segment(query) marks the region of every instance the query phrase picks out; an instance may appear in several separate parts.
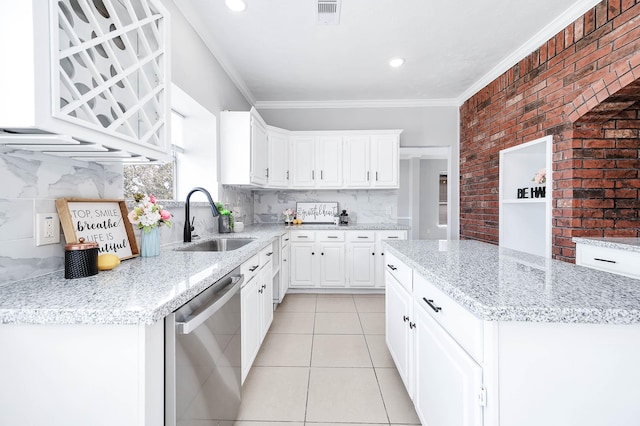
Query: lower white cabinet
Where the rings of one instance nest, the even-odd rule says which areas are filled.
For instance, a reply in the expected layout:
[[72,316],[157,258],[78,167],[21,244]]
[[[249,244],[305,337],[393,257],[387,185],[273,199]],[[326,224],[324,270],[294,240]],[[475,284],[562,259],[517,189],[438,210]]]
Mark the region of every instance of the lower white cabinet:
[[273,319],[273,289],[271,257],[273,253],[273,248],[271,244],[259,254],[254,256],[240,267],[245,278],[245,282],[241,290],[241,344],[242,381],[244,382]]
[[581,243],[576,243],[576,264],[582,266],[626,276],[633,278],[640,279],[640,252],[606,247],[597,246]]
[[383,241],[406,239],[406,231],[402,230],[384,231],[359,230],[331,231],[315,231],[295,230],[290,232],[290,263],[289,267],[290,287],[295,288],[339,288],[372,289],[384,287],[384,267],[385,261]]
[[435,320],[432,316],[416,303],[412,316],[415,323],[415,382],[414,399],[416,411],[423,424],[431,426],[479,426],[483,424],[483,392],[482,369],[462,348]]
[[385,323],[385,331],[387,344],[400,376],[401,377],[410,396],[413,400],[414,376],[414,364],[415,360],[413,348],[416,323],[413,317],[413,299],[410,293],[389,273],[387,273],[387,281],[385,295],[385,310],[386,314]]

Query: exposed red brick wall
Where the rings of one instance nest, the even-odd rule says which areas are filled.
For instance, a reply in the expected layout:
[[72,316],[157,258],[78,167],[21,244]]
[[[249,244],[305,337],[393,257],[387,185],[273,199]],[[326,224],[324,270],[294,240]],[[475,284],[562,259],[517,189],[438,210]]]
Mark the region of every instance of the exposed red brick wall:
[[593,235],[606,236],[618,235],[639,236],[638,209],[639,132],[640,126],[638,111],[640,68],[640,0],[604,0],[465,102],[460,109],[460,190],[461,194],[460,233],[462,238],[498,243],[498,197],[499,151],[547,135],[553,135],[553,257],[571,262],[575,257],[575,245],[570,241],[573,236]]

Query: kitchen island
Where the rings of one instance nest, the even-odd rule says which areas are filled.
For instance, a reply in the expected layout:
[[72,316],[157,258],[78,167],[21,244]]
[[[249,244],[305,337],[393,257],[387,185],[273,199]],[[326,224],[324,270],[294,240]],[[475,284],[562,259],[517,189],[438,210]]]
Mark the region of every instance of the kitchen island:
[[[640,364],[636,361],[640,348],[640,280],[620,276],[474,241],[399,241],[387,243],[390,259],[387,280],[387,339],[392,353],[423,422],[428,424],[513,426],[554,425],[570,426],[601,425],[640,425],[640,388]],[[406,321],[406,339],[396,339],[397,331],[389,335],[389,330],[399,330]]]

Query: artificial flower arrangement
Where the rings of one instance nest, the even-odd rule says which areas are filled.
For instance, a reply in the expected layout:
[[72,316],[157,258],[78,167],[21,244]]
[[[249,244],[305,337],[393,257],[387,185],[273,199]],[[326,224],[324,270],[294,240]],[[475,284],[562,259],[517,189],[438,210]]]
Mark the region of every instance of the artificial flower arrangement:
[[171,226],[170,220],[172,216],[170,212],[163,209],[163,206],[157,203],[157,199],[153,194],[146,195],[141,193],[137,193],[133,195],[133,197],[136,204],[131,212],[129,212],[128,217],[129,221],[134,225],[148,233],[153,228],[159,227],[160,225],[165,224],[169,227]]
[[295,213],[293,209],[289,208],[290,209],[285,209],[282,213],[284,219],[286,223],[288,223],[292,221]]
[[220,221],[223,217],[228,217],[228,223],[229,231],[233,231],[234,227],[234,219],[231,211],[224,207],[224,204],[221,202],[215,202],[216,209],[218,210],[220,216],[219,219],[219,233],[220,231],[220,226],[222,226]]
[[534,176],[531,180],[537,184],[545,184],[546,182],[546,169],[540,169]]

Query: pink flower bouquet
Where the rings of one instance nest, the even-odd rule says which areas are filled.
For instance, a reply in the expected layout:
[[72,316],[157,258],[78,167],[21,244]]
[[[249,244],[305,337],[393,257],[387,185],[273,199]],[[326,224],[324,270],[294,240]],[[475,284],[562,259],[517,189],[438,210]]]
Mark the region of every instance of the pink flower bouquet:
[[128,220],[139,229],[144,229],[147,233],[153,228],[159,227],[160,225],[165,224],[169,227],[171,226],[170,220],[172,216],[170,212],[163,209],[163,206],[157,203],[157,199],[153,194],[146,195],[139,193],[134,194],[134,200],[136,204],[133,209],[128,215]]

